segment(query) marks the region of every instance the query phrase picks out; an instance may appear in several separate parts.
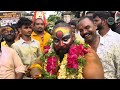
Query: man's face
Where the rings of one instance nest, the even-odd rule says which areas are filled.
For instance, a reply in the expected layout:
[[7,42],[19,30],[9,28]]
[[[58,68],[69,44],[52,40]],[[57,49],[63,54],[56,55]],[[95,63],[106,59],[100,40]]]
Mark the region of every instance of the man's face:
[[80,31],[81,36],[86,40],[84,41],[88,43],[92,41],[93,41],[96,36],[96,25],[92,23],[94,22],[91,21],[87,18],[84,19],[79,22],[77,29],[78,27],[78,31]]
[[10,27],[6,27],[6,30],[4,32],[4,36],[3,34],[5,41],[11,42],[9,41],[14,41],[15,39],[15,35],[16,37],[15,31]]
[[32,32],[32,25],[28,26],[23,25],[20,29],[21,34],[27,36],[31,36]]
[[35,22],[35,24],[34,29],[39,32],[43,32],[45,27],[44,24],[43,20],[39,19],[38,18]]
[[57,53],[60,55],[60,54],[64,54],[69,52],[68,51],[70,47],[74,40],[74,36],[73,35],[71,31],[70,33],[70,28],[62,27],[58,27],[58,29],[57,27],[55,31],[54,29],[53,36],[53,45],[56,52]]
[[94,22],[97,26],[97,30],[101,30],[102,28],[102,21],[98,16],[94,18]]

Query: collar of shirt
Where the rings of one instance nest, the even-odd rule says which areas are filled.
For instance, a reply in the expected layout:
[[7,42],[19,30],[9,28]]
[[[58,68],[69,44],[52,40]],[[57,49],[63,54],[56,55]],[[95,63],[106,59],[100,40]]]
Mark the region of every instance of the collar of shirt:
[[105,42],[103,37],[98,33],[98,29],[96,32],[98,36],[99,34],[100,40],[100,44],[99,42],[100,45],[104,45],[104,41]]
[[[113,35],[113,31],[110,29],[112,28],[110,28],[106,35],[105,35],[102,37],[108,36],[112,36]],[[101,36],[98,32],[98,30],[95,32],[100,36]]]
[[110,35],[109,36],[113,35],[113,31],[110,29],[112,28],[110,28],[106,35]]
[[100,37],[100,44],[103,45],[104,45],[104,41],[105,42],[103,37],[99,35]]
[[[23,44],[27,42],[20,37],[20,42]],[[35,40],[31,38],[31,42],[34,42]]]

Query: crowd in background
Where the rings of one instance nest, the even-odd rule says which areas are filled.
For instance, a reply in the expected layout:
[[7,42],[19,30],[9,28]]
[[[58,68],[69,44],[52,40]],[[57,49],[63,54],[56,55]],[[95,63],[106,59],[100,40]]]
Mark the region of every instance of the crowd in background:
[[[28,79],[37,78],[34,76],[31,77],[32,73],[38,73],[38,72],[34,70],[31,73],[29,68],[30,68],[32,64],[36,62],[40,64],[41,66],[41,62],[38,61],[41,55],[45,52],[45,48],[44,48],[47,44],[48,41],[52,38],[53,34],[53,30],[55,26],[61,23],[67,23],[63,20],[58,20],[55,24],[51,24],[49,23],[45,26],[44,22],[41,18],[37,18],[33,23],[30,19],[23,17],[21,17],[16,24],[9,25],[0,27],[0,43],[1,41],[0,48],[0,78],[5,79]],[[120,12],[118,11],[89,11],[84,15],[86,16],[81,16],[79,20],[77,21],[72,20],[71,19],[69,23],[66,24],[70,25],[72,32],[75,36],[76,40],[78,40],[82,43],[86,43],[90,45],[90,46],[96,53],[99,57],[103,67],[104,73],[104,78],[107,79],[120,79],[120,28]],[[59,41],[57,38],[56,43]]]

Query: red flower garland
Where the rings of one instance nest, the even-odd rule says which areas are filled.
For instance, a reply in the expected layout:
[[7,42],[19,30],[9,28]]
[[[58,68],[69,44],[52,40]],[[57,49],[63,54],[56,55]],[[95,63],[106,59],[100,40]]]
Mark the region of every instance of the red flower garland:
[[[81,61],[78,61],[83,58],[86,53],[88,53],[87,47],[89,46],[86,44],[79,44],[73,43],[75,44],[72,44],[69,50],[67,58],[67,63],[66,67],[71,73],[71,70],[74,71],[78,70],[79,63],[81,63]],[[57,69],[58,65],[57,67],[58,61],[58,57],[54,54],[52,54],[54,52],[49,52],[50,48],[50,46],[48,45],[44,47],[44,54],[50,54],[47,58],[47,62],[46,65],[47,63],[46,70],[50,75],[51,76],[52,75],[56,75],[57,73]],[[73,71],[72,73],[74,73]]]
[[86,47],[85,49],[83,45],[84,44],[78,44],[80,45],[73,44],[70,48],[69,53],[68,51],[67,65],[68,70],[69,69],[73,69],[77,70],[78,68],[78,57],[82,57],[88,52]]
[[57,70],[57,57],[55,56],[50,56],[51,57],[48,57],[47,62],[47,66],[46,67],[48,73],[49,71],[50,75],[56,74]]

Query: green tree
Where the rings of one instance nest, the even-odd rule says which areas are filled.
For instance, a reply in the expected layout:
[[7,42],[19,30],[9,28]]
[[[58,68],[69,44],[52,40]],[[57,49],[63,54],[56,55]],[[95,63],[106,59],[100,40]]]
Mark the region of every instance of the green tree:
[[49,15],[49,17],[47,19],[48,22],[54,22],[55,24],[56,21],[60,20],[60,17],[56,15]]

